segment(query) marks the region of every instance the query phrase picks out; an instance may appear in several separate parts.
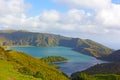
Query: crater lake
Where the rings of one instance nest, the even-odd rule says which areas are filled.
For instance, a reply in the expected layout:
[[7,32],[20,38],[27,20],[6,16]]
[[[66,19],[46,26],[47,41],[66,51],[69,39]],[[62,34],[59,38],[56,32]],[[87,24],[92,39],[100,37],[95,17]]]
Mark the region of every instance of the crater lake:
[[83,54],[72,50],[72,48],[64,47],[57,46],[53,47],[26,47],[22,46],[24,47],[9,47],[9,50],[14,50],[26,53],[34,57],[39,58],[50,56],[60,56],[64,57],[68,59],[68,62],[61,63],[57,63],[57,66],[58,64],[60,70],[64,73],[69,76],[73,73],[75,72],[84,70],[96,64],[104,63],[106,61],[99,60],[93,57],[86,55]]

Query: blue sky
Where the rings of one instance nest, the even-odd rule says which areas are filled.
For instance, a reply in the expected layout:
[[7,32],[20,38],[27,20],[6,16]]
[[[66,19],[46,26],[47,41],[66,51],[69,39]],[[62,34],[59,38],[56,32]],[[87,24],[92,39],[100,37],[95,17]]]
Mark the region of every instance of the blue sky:
[[120,4],[120,0],[112,0],[113,3]]
[[[53,9],[61,12],[65,12],[69,10],[69,8],[67,8],[67,7],[56,4],[51,0],[26,0],[26,2],[31,4],[32,5],[32,9],[31,7],[29,14],[30,12],[29,16],[36,16],[34,15],[41,14],[39,13],[45,10],[53,10]],[[120,0],[112,0],[112,3],[119,4],[120,4]],[[86,11],[91,12],[92,10],[84,8],[84,7],[79,8],[82,9]]]
[[0,29],[4,29],[4,30],[8,29],[21,30],[25,30],[37,32],[48,33],[58,34],[71,37],[87,38],[104,44],[111,47],[111,48],[118,49],[120,48],[120,36],[119,38],[120,32],[120,22],[119,24],[120,18],[120,0],[83,0],[85,1],[81,0],[0,0]]
[[49,0],[27,0],[26,2],[31,4],[32,6],[32,8],[30,10],[30,14],[28,15],[33,16],[34,16],[41,13],[42,11],[47,10],[57,10],[61,12],[65,12],[69,9],[65,7],[63,7],[54,3],[53,1]]

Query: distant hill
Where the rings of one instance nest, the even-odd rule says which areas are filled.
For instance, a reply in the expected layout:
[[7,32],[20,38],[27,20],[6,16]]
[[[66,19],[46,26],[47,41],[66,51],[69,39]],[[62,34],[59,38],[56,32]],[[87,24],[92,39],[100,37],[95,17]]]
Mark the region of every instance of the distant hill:
[[48,65],[42,61],[38,59],[28,55],[24,53],[19,52],[11,50],[5,51],[1,46],[0,49],[0,79],[5,80],[69,80],[62,72],[53,67]]
[[100,59],[109,61],[116,62],[120,62],[120,50],[116,50],[118,51],[115,51],[111,54],[107,56],[101,57]]
[[109,48],[105,46],[93,41],[88,39],[84,39],[76,38],[66,37],[58,35],[43,33],[36,33],[20,30],[21,31],[9,30],[1,30],[0,33],[0,45],[3,46],[42,46],[46,47],[53,46],[60,46],[69,47],[76,51],[77,51],[84,54],[96,57],[96,58],[101,57],[108,55],[112,53],[112,50]]
[[98,64],[94,66],[87,69],[88,70],[82,71],[88,74],[119,74],[120,76],[120,63],[101,63],[103,64]]
[[0,33],[8,33],[19,32],[29,32],[25,30],[0,30]]
[[77,72],[72,74],[71,76],[72,80],[120,80],[120,63],[101,63],[103,64],[98,64],[92,67],[88,68],[88,69],[81,72]]

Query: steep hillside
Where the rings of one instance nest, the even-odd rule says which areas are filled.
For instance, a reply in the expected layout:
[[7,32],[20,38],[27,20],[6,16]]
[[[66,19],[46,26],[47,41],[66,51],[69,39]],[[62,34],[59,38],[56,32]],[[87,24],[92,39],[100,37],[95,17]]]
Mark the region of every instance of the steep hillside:
[[109,61],[116,62],[120,62],[120,50],[116,50],[118,51],[115,51],[111,54],[107,56],[101,57],[100,59]]
[[96,58],[105,56],[111,54],[112,50],[105,46],[91,40],[87,39],[85,40],[79,39],[77,43],[77,46],[73,49],[79,52],[84,53],[88,55],[96,57]]
[[0,79],[5,80],[69,80],[63,73],[55,68],[50,66],[46,64],[40,60],[32,57],[24,53],[18,52],[12,50],[6,51],[2,48],[0,46]]
[[73,79],[71,80],[120,80],[120,63],[101,63],[103,64],[98,64],[90,68],[88,68],[88,69],[81,72],[77,72],[73,74],[72,74],[71,78]]
[[73,48],[73,50],[80,52],[84,54],[85,54],[96,57],[96,58],[105,56],[111,54],[112,50],[107,47],[104,46],[98,43],[91,40],[86,39],[74,38],[66,37],[58,35],[51,34],[41,33],[36,33],[25,31],[9,31],[9,29],[7,33],[7,31],[1,31],[0,34],[0,45],[3,46],[46,46],[44,47],[53,46],[61,46]]
[[120,63],[101,63],[103,64],[98,64],[92,67],[87,69],[88,70],[82,71],[88,74],[120,74]]

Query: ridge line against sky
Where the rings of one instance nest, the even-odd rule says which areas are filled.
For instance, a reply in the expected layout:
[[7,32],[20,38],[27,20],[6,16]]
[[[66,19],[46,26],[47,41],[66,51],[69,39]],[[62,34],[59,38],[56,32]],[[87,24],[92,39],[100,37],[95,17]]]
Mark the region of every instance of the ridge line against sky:
[[59,34],[67,36],[77,37],[84,38],[88,38],[93,40],[98,41],[109,46],[113,46],[113,48],[119,48],[120,42],[120,0],[74,0],[0,0],[0,30],[12,29],[19,30],[26,30],[38,32],[50,33]]

